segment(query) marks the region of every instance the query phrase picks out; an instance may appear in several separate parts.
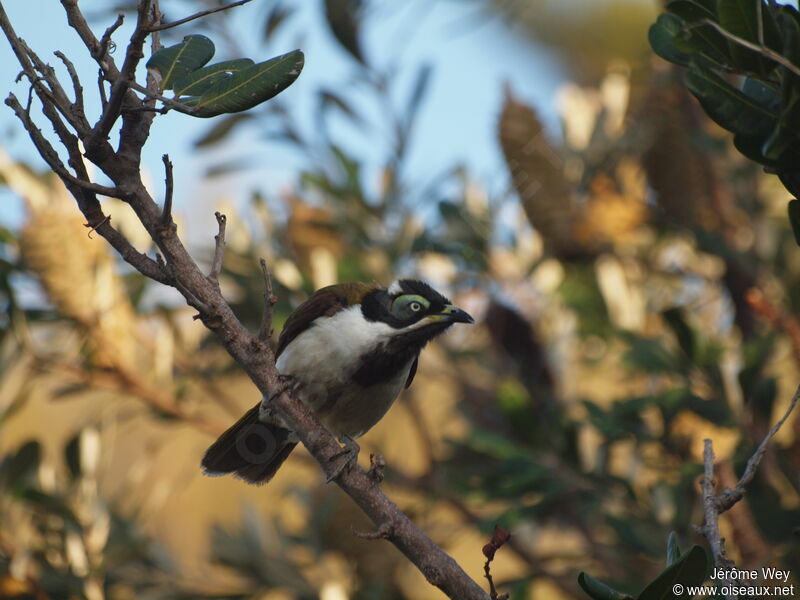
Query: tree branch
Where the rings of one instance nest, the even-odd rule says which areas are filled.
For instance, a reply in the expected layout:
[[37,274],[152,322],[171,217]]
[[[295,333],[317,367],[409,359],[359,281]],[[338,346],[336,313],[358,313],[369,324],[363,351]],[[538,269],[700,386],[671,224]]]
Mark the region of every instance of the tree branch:
[[215,13],[237,7],[252,1],[250,0],[239,0],[233,3],[212,9],[201,11],[189,16],[169,23],[156,25],[149,27],[148,32],[157,32],[176,27],[186,23],[209,15]]
[[[721,537],[718,520],[721,514],[728,510],[743,498],[747,487],[752,481],[771,440],[787,420],[800,399],[800,387],[798,387],[793,396],[786,411],[780,420],[771,428],[749,460],[743,474],[733,489],[727,488],[719,493],[715,493],[714,470],[715,459],[712,440],[704,439],[704,474],[701,480],[703,501],[704,525],[695,527],[708,541],[716,568],[730,572],[735,566],[734,562],[727,556],[725,548],[725,539]],[[736,580],[736,585],[748,585],[745,581]]]
[[225,247],[225,234],[227,219],[225,215],[219,212],[215,212],[215,217],[218,224],[218,233],[215,237],[215,249],[212,264],[208,278],[219,290],[219,277],[222,269]]
[[[142,104],[133,91],[133,74],[142,54],[142,46],[151,26],[149,0],[140,0],[137,25],[129,43],[122,69],[118,72],[113,62],[89,28],[78,7],[77,0],[62,0],[70,26],[76,30],[112,85],[111,97],[92,131],[81,138],[86,148],[86,155],[108,175],[154,241],[163,257],[155,261],[137,253],[117,231],[115,237],[93,194],[97,189],[86,189],[80,172],[81,184],[63,176],[63,165],[50,144],[28,120],[24,121],[39,152],[62,178],[90,222],[126,259],[148,277],[175,287],[199,313],[199,317],[251,379],[263,396],[272,397],[275,407],[328,476],[333,474],[340,448],[334,437],[322,426],[310,409],[286,392],[273,395],[281,386],[281,378],[275,366],[275,358],[263,332],[269,331],[272,299],[269,283],[265,287],[265,320],[258,334],[252,336],[238,320],[215,282],[205,275],[186,250],[174,227],[164,227],[162,210],[149,194],[142,180],[139,165],[140,151],[149,134],[153,113],[131,111]],[[364,470],[356,466],[340,474],[335,481],[370,518],[379,530],[383,526],[391,542],[421,571],[428,581],[452,598],[462,600],[487,600],[487,593],[394,504]],[[108,143],[107,136],[120,114],[123,118],[119,148],[114,152]],[[222,244],[218,243],[212,274],[221,263]],[[54,99],[39,95],[48,110],[55,111]],[[3,28],[16,52],[16,35]],[[21,65],[28,58],[18,52]]]
[[174,185],[173,176],[173,165],[169,158],[169,154],[165,154],[161,157],[165,168],[165,199],[161,219],[163,225],[168,226],[173,222],[172,215],[173,189]]

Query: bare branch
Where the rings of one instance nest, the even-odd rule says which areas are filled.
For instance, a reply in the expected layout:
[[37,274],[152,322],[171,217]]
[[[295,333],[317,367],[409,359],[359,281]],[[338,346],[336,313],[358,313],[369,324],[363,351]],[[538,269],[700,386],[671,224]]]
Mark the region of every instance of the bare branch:
[[239,0],[233,3],[212,9],[202,11],[173,22],[151,26],[148,30],[150,32],[157,32],[176,27],[186,23],[209,15],[215,13],[223,11],[243,5],[251,1],[252,0]]
[[69,73],[73,86],[73,90],[75,95],[75,99],[72,105],[75,110],[79,112],[80,115],[84,115],[84,107],[83,88],[73,63],[60,51],[55,51],[54,54],[63,62]]
[[225,245],[225,233],[227,220],[225,215],[219,212],[215,212],[215,217],[218,224],[218,233],[215,237],[215,250],[211,268],[208,278],[213,283],[219,288],[219,277],[222,269],[222,265],[224,257]]
[[[725,541],[721,536],[718,521],[721,514],[728,510],[743,498],[746,488],[751,482],[771,440],[784,424],[800,399],[800,386],[794,394],[784,415],[769,431],[747,463],[744,473],[737,483],[734,489],[727,488],[718,494],[715,493],[714,474],[714,465],[715,459],[712,440],[704,439],[704,474],[701,481],[703,499],[704,521],[703,525],[696,528],[708,541],[714,561],[716,567],[725,571],[731,571],[735,566],[734,562],[726,556]],[[747,585],[746,581],[734,580],[735,584],[742,586]]]
[[77,178],[68,171],[55,150],[30,118],[28,111],[23,108],[14,94],[10,94],[4,102],[13,110],[22,123],[40,154],[44,158],[48,165],[65,183],[74,185],[91,192],[107,196],[120,198],[121,194],[118,190],[97,184]]
[[[163,16],[160,7],[159,0],[153,0],[153,3],[151,13],[151,22],[157,26],[161,24]],[[161,43],[159,30],[155,30],[151,28],[151,53],[153,54],[164,47]],[[149,80],[147,85],[150,85]]]
[[770,442],[786,421],[796,406],[800,397],[800,385],[793,396],[786,411],[782,417],[768,432],[760,444],[755,452],[748,461],[744,472],[733,490],[727,489],[720,494],[718,500],[718,506],[720,513],[726,511],[742,498],[747,487],[752,481],[767,449]]
[[263,343],[268,343],[271,339],[273,334],[272,327],[272,309],[277,300],[273,293],[273,289],[271,275],[267,264],[265,260],[261,257],[260,265],[264,282],[264,302],[262,320],[259,330],[258,337]]
[[[163,212],[146,190],[139,168],[141,148],[147,139],[154,114],[137,110],[143,104],[134,92],[134,71],[142,56],[143,45],[151,27],[151,0],[140,0],[137,25],[128,45],[124,63],[119,71],[88,26],[78,7],[78,0],[61,0],[71,27],[76,30],[112,86],[110,97],[94,127],[82,140],[86,148],[86,155],[108,175],[156,244],[163,257],[155,261],[137,252],[121,234],[112,228],[95,196],[99,188],[87,189],[82,162],[75,162],[77,138],[67,136],[52,95],[48,95],[44,84],[35,89],[61,141],[70,153],[70,163],[78,174],[77,178],[68,173],[57,153],[36,127],[13,95],[6,101],[17,112],[39,152],[62,179],[90,224],[117,249],[127,261],[147,276],[176,288],[199,313],[199,317],[251,379],[262,395],[273,398],[273,405],[328,476],[332,474],[340,448],[334,437],[324,428],[311,410],[286,391],[281,391],[281,377],[276,368],[274,354],[262,334],[272,326],[268,317],[258,335],[251,335],[237,318],[221,293],[217,283],[204,275],[179,238],[175,227],[164,227]],[[391,542],[421,571],[428,581],[450,597],[462,600],[487,600],[487,593],[462,570],[460,566],[391,502],[363,469],[356,466],[338,475],[337,483],[379,528],[386,523],[392,524]],[[0,22],[30,80],[37,78],[35,71],[0,7]],[[109,133],[120,115],[123,121],[119,147],[115,152],[108,142]],[[222,223],[212,273],[217,275],[221,266],[224,230]],[[271,316],[271,288],[266,299],[265,315]],[[155,101],[150,91],[145,105]]]
[[[102,115],[95,125],[91,134],[92,143],[107,139],[110,132],[117,120],[122,114],[122,107],[130,89],[130,84],[135,81],[135,71],[140,61],[143,57],[143,47],[149,24],[150,0],[140,0],[138,7],[138,15],[136,27],[132,35],[126,51],[126,55],[118,75],[111,77],[112,83],[111,94]],[[138,153],[147,136],[130,136],[122,136],[120,154],[128,154],[138,165]],[[127,146],[126,151],[121,148]]]
[[108,102],[105,86],[106,81],[103,72],[102,67],[98,71],[98,89],[99,95],[101,102],[101,110],[105,110],[107,106]]
[[715,460],[712,439],[704,439],[704,474],[701,480],[701,485],[703,493],[703,504],[705,520],[704,525],[699,529],[709,543],[715,564],[719,569],[730,570],[733,565],[733,561],[727,558],[724,546],[724,541],[721,537],[718,522],[719,513],[714,488],[714,464]]
[[112,40],[112,34],[124,23],[124,14],[118,14],[117,18],[113,24],[106,29],[100,40],[99,45],[98,55],[96,59],[102,68],[104,69],[103,64],[114,48],[114,44]]
[[165,198],[163,210],[161,218],[162,223],[167,226],[172,223],[173,182],[173,165],[169,158],[168,154],[165,154],[161,157],[165,167]]

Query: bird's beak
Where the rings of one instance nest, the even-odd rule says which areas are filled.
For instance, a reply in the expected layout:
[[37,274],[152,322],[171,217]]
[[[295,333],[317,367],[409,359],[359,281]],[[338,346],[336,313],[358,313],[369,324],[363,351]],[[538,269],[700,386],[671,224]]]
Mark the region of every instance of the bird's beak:
[[440,319],[455,323],[457,322],[470,324],[474,323],[474,319],[466,312],[451,304],[447,304],[439,314],[431,315],[434,318],[438,320]]

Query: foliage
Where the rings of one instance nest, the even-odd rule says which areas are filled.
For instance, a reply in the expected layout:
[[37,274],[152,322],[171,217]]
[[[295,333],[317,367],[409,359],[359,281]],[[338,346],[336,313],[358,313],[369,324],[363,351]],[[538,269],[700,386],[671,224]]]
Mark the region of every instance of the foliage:
[[[777,174],[788,190],[795,196],[800,195],[800,173],[797,166],[800,153],[800,61],[800,14],[794,6],[763,1],[725,0],[715,3],[690,0],[673,0],[666,5],[667,13],[659,16],[649,33],[650,42],[655,52],[668,61],[686,67],[685,80],[687,86],[713,120],[734,134],[734,144],[741,153]],[[731,72],[742,76],[737,82],[730,79]],[[790,210],[790,220],[796,228],[794,211]]]
[[180,111],[193,116],[207,118],[229,113],[246,111],[272,98],[291,85],[299,75],[304,63],[303,54],[299,49],[255,65],[251,59],[236,59],[205,66],[214,54],[215,48],[211,39],[201,35],[189,35],[180,43],[157,51],[147,62],[147,68],[160,74],[160,88],[173,91],[179,104],[174,106]]
[[[636,600],[664,600],[670,598],[679,598],[685,594],[675,594],[675,588],[683,590],[690,586],[699,586],[704,582],[708,574],[708,564],[705,551],[700,546],[694,546],[687,552],[681,555],[675,532],[672,532],[668,539],[666,568],[636,596]],[[578,581],[583,591],[595,600],[633,600],[634,597],[613,589],[601,581],[582,572],[578,577]]]

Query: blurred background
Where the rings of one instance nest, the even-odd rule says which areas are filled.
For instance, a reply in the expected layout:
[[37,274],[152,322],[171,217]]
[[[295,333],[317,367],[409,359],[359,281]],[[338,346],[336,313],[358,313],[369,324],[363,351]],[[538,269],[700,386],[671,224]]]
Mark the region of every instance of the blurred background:
[[[401,3],[372,0],[258,0],[163,34],[167,46],[194,32],[215,40],[218,60],[248,55],[260,61],[299,46],[306,54],[306,67],[296,85],[254,111],[204,121],[173,113],[157,117],[143,165],[155,198],[163,198],[162,153],[175,162],[178,229],[199,262],[210,262],[216,209],[228,214],[228,243],[222,287],[241,319],[255,329],[261,312],[260,256],[270,261],[277,290],[276,329],[313,289],[339,281],[390,281],[401,275],[427,279],[476,317],[478,325],[454,331],[425,351],[415,383],[362,443],[362,460],[379,451],[388,463],[383,489],[476,579],[482,578],[482,548],[496,522],[513,532],[493,563],[494,581],[514,599],[580,598],[576,574],[585,570],[634,595],[663,568],[665,539],[674,529],[684,547],[703,542],[691,526],[703,522],[699,490],[703,437],[714,439],[720,484],[732,485],[769,427],[786,408],[800,376],[800,255],[786,221],[787,191],[733,149],[728,135],[708,121],[682,83],[681,70],[652,56],[645,37],[660,4],[643,0],[411,0]],[[9,110],[0,123],[0,598],[206,598],[414,600],[443,597],[388,543],[357,538],[351,532],[371,525],[301,450],[263,489],[199,473],[199,459],[212,439],[259,399],[257,391],[174,293],[131,272],[99,237],[88,235],[72,199],[41,162]],[[720,519],[736,567],[800,569],[800,419],[794,418],[778,434],[745,500]],[[42,57],[60,48],[78,64],[90,104],[96,73],[54,2],[30,0],[6,7],[17,30]],[[125,206],[106,200],[113,219],[143,252],[151,245]],[[98,34],[131,6],[81,0]],[[0,72],[3,90],[27,96],[8,46],[2,44]],[[166,21],[218,4],[161,0]],[[131,28],[116,34],[118,59]]]

